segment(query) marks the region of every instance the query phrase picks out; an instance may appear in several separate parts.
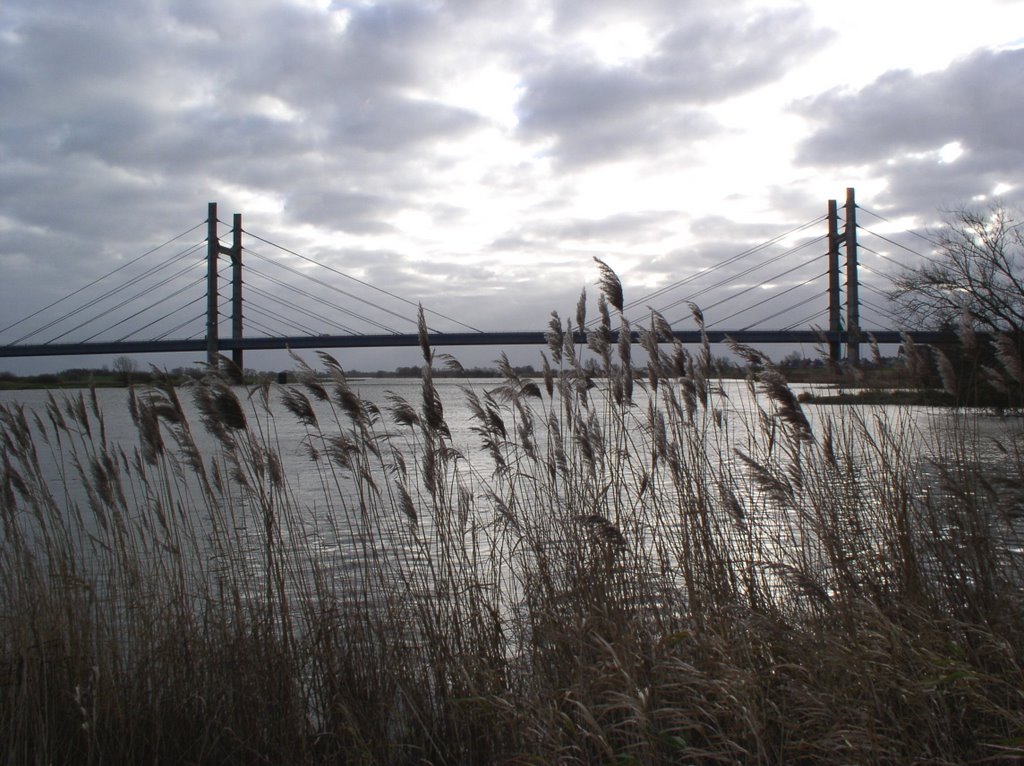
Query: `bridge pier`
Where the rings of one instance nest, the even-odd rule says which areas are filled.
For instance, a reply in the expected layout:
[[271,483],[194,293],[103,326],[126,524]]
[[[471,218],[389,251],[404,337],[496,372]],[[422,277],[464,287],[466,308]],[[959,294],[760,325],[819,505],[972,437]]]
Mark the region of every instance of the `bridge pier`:
[[[854,365],[860,364],[861,331],[859,324],[859,286],[857,234],[855,192],[854,188],[847,188],[847,196],[844,206],[845,230],[840,235],[838,204],[836,200],[828,200],[828,310],[830,335],[834,338],[844,330],[841,317],[841,298],[839,248],[844,246],[846,253],[845,275],[846,279],[846,336],[847,360]],[[829,341],[829,359],[834,362],[840,361],[842,342],[834,339]]]
[[207,363],[209,367],[215,369],[219,365],[218,322],[218,260],[220,252],[217,212],[217,203],[211,201],[208,205],[207,234],[207,297],[206,330]]
[[[233,217],[232,244],[229,248],[220,244],[218,229],[217,203],[208,203],[207,237],[207,300],[206,335],[207,365],[215,370],[220,364],[219,319],[219,295],[218,264],[220,255],[230,256],[232,266],[232,340],[237,342],[243,339],[242,286],[242,233],[241,214],[236,213]],[[241,383],[244,373],[244,351],[239,343],[232,346],[232,368],[230,372],[236,383]]]
[[850,364],[855,366],[860,364],[860,352],[861,332],[859,324],[859,292],[858,253],[855,194],[854,188],[847,188],[845,208],[845,234],[847,301],[847,358]]
[[[242,233],[241,214],[235,213],[233,217],[233,230],[232,245],[229,252],[232,264],[232,339],[237,341],[242,339],[243,335],[242,300]],[[242,384],[244,377],[244,352],[240,346],[232,349],[233,374],[237,376],[236,382]]]
[[[833,199],[828,201],[828,309],[829,323],[828,328],[831,333],[842,333],[840,284],[839,271],[839,251],[841,243],[838,226],[838,208],[837,201]],[[831,362],[838,363],[841,358],[841,343],[837,340],[829,340],[829,358]]]

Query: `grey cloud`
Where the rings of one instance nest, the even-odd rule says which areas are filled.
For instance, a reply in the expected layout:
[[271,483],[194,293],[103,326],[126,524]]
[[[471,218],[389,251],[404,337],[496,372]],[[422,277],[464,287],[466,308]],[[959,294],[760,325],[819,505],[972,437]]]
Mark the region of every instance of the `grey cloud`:
[[350,112],[339,111],[335,113],[331,127],[332,137],[339,145],[382,153],[399,151],[418,143],[440,138],[454,139],[484,125],[479,117],[465,110],[426,101],[418,101],[405,97],[377,98],[366,101]]
[[925,215],[936,216],[945,211],[973,205],[982,197],[991,197],[998,184],[1010,182],[1014,187],[1001,195],[1001,201],[1011,207],[1024,207],[1024,185],[1020,182],[1024,159],[1019,152],[1001,152],[966,153],[954,163],[942,164],[914,159],[899,160],[887,165],[888,184],[881,198],[887,206],[886,215]]
[[381,233],[392,229],[381,219],[390,208],[391,200],[382,196],[338,188],[330,182],[311,186],[299,187],[289,193],[286,199],[286,208],[290,214],[303,221],[327,228],[358,234]]
[[619,160],[628,155],[652,156],[660,152],[670,143],[684,143],[711,135],[718,125],[698,110],[673,102],[656,81],[634,72],[594,70],[581,65],[556,68],[527,84],[527,93],[520,104],[520,129],[527,136],[556,138],[555,155],[563,164],[572,165]]
[[[553,17],[553,26],[556,32],[563,33],[576,31],[590,22],[606,14],[621,13],[622,3],[617,0],[559,0],[552,5]],[[683,18],[693,15],[694,4],[685,0],[634,0],[630,4],[630,12],[648,21],[659,21],[668,17]]]
[[[798,183],[772,186],[765,190],[768,208],[783,211],[817,211],[823,214],[827,212],[827,200],[823,200],[807,188],[808,179],[803,179]],[[837,188],[831,191],[831,199],[836,199],[840,206],[843,201],[844,188]],[[796,225],[800,224],[797,220]]]
[[508,251],[517,252],[527,250],[533,248],[534,242],[528,237],[515,232],[510,234],[500,237],[489,243],[488,248],[495,251]]
[[500,273],[495,269],[483,263],[465,263],[447,260],[419,260],[408,263],[408,268],[412,271],[436,279],[443,279],[447,286],[463,285],[467,283],[480,286],[486,286],[501,279]]
[[[15,6],[5,13],[6,34],[0,40],[0,89],[5,103],[0,144],[0,194],[6,214],[20,224],[43,227],[58,236],[102,236],[107,221],[135,213],[148,219],[191,220],[214,189],[230,185],[281,195],[312,222],[330,221],[343,230],[366,233],[382,229],[380,199],[393,206],[424,188],[434,167],[428,143],[438,137],[455,138],[481,125],[480,119],[466,111],[409,95],[431,75],[422,62],[443,40],[434,18],[420,4],[353,5],[352,21],[344,34],[333,32],[317,12],[284,3],[175,3],[169,8],[130,2],[98,2],[85,8],[68,3]],[[277,99],[294,114],[276,118],[261,111],[264,96]]]
[[699,101],[719,101],[776,80],[794,65],[819,50],[830,37],[830,33],[812,27],[809,12],[800,8],[753,13],[749,18],[705,16],[689,25],[678,27],[664,38],[659,55],[651,61],[651,71],[673,81],[672,89],[683,97]]
[[[799,147],[798,160],[810,165],[860,164],[889,182],[878,198],[894,214],[914,214],[967,204],[976,196],[990,194],[999,182],[1017,183],[1009,201],[1021,199],[1020,174],[1024,166],[1024,148],[1020,143],[1018,127],[1024,117],[1024,49],[1001,51],[981,50],[941,71],[920,75],[901,70],[888,73],[858,92],[832,91],[796,106],[797,111],[816,121],[820,127]],[[936,152],[946,144],[959,142],[964,154],[950,162],[940,162]]]
[[821,125],[801,146],[798,158],[807,164],[862,163],[878,162],[907,153],[934,150],[949,142],[960,141],[967,147],[989,147],[999,150],[1020,148],[1018,127],[1024,115],[1024,49],[998,52],[980,51],[940,72],[919,75],[903,70],[889,72],[859,92],[833,91],[794,106],[796,111]]
[[229,48],[246,55],[244,67],[224,62],[225,84],[228,91],[235,89],[244,94],[271,93],[296,108],[313,115],[331,115],[339,107],[352,111],[384,94],[393,99],[409,88],[429,84],[434,75],[430,59],[444,47],[444,33],[436,15],[418,3],[341,3],[351,16],[344,33],[332,31],[321,16],[271,4],[264,16],[246,25],[250,33]]
[[819,49],[828,36],[812,27],[808,13],[797,9],[755,14],[746,20],[735,16],[692,19],[666,14],[658,20],[662,36],[657,50],[647,59],[629,66],[609,67],[570,53],[524,75],[524,94],[519,105],[520,129],[525,136],[555,138],[555,156],[568,165],[616,160],[630,154],[643,156],[658,152],[670,144],[679,145],[712,134],[719,126],[701,110],[707,102],[726,99],[778,78],[795,63]]
[[608,239],[634,241],[649,241],[658,239],[667,234],[665,227],[676,218],[676,213],[661,211],[640,212],[616,214],[597,219],[577,219],[536,227],[534,231],[553,241],[569,240],[582,241],[599,241]]
[[756,242],[763,242],[779,234],[779,223],[768,224],[764,223],[752,224],[739,221],[723,216],[709,216],[695,220],[690,224],[690,229],[700,240],[710,240],[728,243],[728,247],[735,247],[738,251],[743,249],[743,243]]

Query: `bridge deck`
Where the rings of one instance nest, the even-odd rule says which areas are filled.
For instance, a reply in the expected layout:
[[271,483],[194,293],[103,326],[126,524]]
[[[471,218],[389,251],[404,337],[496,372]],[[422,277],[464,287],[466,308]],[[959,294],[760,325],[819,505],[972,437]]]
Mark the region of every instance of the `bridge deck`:
[[[372,335],[339,335],[252,337],[239,339],[221,338],[218,343],[219,351],[247,350],[417,347],[420,341],[418,334],[376,334]],[[206,353],[207,347],[206,339],[104,342],[60,344],[25,344],[0,346],[0,357],[28,357],[188,352]],[[806,330],[772,331],[764,330],[721,331],[709,330],[706,335],[711,343],[723,343],[728,338],[747,345],[780,344],[848,343],[849,333]],[[431,347],[476,346],[547,346],[545,332],[496,332],[466,333],[432,333],[427,336]],[[863,343],[872,337],[880,344],[902,343],[901,333],[892,329],[860,333]],[[917,343],[941,343],[955,340],[955,335],[945,332],[909,332],[909,336]],[[683,344],[701,343],[701,334],[698,330],[674,332],[674,336]],[[576,342],[585,343],[583,335],[577,335]],[[634,332],[634,343],[638,339]]]

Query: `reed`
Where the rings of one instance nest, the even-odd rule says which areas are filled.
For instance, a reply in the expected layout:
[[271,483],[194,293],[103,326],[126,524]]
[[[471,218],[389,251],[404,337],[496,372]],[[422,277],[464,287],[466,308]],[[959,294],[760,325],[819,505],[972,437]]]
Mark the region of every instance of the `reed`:
[[[94,393],[51,398],[41,412],[1,406],[0,748],[7,763],[804,763],[1014,762],[1024,756],[1024,641],[1019,537],[1024,461],[1014,423],[994,441],[1001,463],[987,462],[977,414],[950,416],[922,455],[920,423],[898,410],[807,411],[772,364],[754,349],[734,348],[749,363],[749,406],[730,400],[713,367],[709,345],[685,349],[657,313],[640,333],[646,372],[638,375],[624,317],[621,283],[600,261],[599,323],[586,332],[586,295],[571,321],[551,315],[542,386],[498,360],[504,378],[486,391],[466,386],[476,445],[468,451],[453,443],[424,331],[422,381],[417,402],[392,395],[382,407],[363,400],[333,356],[321,355],[325,376],[297,357],[298,385],[232,388],[214,372],[191,389],[202,423],[190,423],[177,389],[164,380],[130,394],[138,444],[112,443]],[[298,503],[283,468],[276,422],[294,417],[320,484],[316,504]],[[1003,340],[990,374],[1015,387],[1023,383],[1017,347]],[[907,356],[916,367],[939,361],[945,385],[955,386],[953,367],[914,349]],[[582,361],[588,349],[600,363],[598,378]]]

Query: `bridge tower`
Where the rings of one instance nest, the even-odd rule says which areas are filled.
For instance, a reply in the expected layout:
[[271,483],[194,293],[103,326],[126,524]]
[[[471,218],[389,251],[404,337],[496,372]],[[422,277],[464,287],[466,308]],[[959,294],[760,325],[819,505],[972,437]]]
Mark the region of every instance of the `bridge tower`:
[[861,332],[859,322],[859,289],[858,256],[855,192],[853,188],[847,188],[845,211],[845,240],[846,262],[847,304],[847,360],[853,365],[858,365],[860,361],[860,352]]
[[[241,340],[243,336],[242,291],[242,231],[241,214],[234,213],[232,225],[232,244],[228,247],[221,245],[218,230],[217,203],[208,203],[207,237],[207,310],[206,323],[207,363],[212,368],[219,366],[219,308],[218,263],[220,255],[228,255],[232,264],[232,340]],[[237,346],[232,349],[232,374],[240,383],[244,372],[243,349]]]
[[[829,332],[840,333],[844,330],[841,317],[840,272],[839,252],[841,247],[845,248],[846,259],[845,271],[846,281],[846,329],[847,360],[856,366],[860,361],[859,288],[858,251],[855,193],[854,188],[848,188],[844,208],[845,226],[843,232],[839,232],[839,219],[838,204],[836,200],[828,200],[828,262]],[[829,343],[830,360],[838,362],[841,355],[841,341],[834,340]]]
[[[828,311],[829,321],[828,328],[831,333],[839,333],[843,331],[841,316],[841,302],[839,268],[839,255],[841,243],[839,232],[838,206],[836,199],[828,200]],[[837,340],[829,340],[829,357],[832,362],[839,363],[841,356],[841,343]]]

